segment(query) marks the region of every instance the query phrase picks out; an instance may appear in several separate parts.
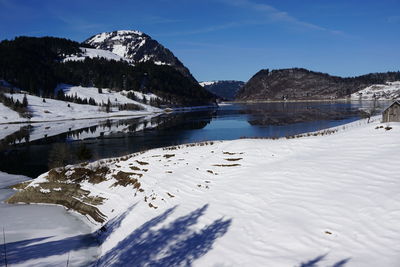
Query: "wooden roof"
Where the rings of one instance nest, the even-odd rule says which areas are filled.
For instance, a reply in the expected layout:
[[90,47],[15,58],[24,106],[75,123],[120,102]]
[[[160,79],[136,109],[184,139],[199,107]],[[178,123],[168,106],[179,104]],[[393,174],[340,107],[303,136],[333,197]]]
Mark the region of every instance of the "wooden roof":
[[395,105],[399,105],[400,107],[400,101],[398,100],[395,101],[390,105],[386,108],[383,110],[385,111],[389,109],[390,108]]

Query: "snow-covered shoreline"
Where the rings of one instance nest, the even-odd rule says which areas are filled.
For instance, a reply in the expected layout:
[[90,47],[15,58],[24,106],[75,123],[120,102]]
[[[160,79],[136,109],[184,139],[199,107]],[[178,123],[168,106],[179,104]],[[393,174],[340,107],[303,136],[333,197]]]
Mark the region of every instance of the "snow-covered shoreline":
[[[99,229],[102,225],[101,256],[97,264],[104,266],[123,264],[160,263],[168,264],[189,262],[197,266],[210,265],[295,266],[321,256],[319,260],[328,266],[347,261],[349,266],[396,266],[400,263],[398,242],[400,235],[396,228],[400,220],[400,181],[395,177],[400,171],[397,161],[400,155],[397,142],[400,137],[400,123],[381,124],[376,116],[371,123],[360,121],[332,129],[332,134],[319,134],[297,138],[270,140],[249,139],[209,142],[157,149],[113,159],[106,159],[81,167],[94,170],[104,165],[109,169],[103,178],[94,183],[86,179],[80,182],[81,188],[90,192],[90,196],[104,198],[103,203],[95,206],[108,218],[104,223],[91,221]],[[40,188],[47,182],[47,174],[43,174],[27,187]],[[68,166],[65,176],[74,174],[73,166]]]

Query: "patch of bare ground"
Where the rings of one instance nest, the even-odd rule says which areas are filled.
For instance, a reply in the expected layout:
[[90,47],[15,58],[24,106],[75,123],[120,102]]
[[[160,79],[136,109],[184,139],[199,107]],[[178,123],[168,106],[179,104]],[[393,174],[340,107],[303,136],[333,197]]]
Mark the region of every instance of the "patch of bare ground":
[[139,175],[140,178],[142,175],[143,174],[131,173],[120,171],[118,173],[113,175],[113,178],[117,181],[112,185],[113,187],[118,186],[122,186],[127,187],[125,186],[131,185],[136,189],[140,189],[141,185],[142,184],[138,181],[139,180],[130,176],[135,175]]
[[221,167],[229,167],[242,166],[239,164],[215,164],[212,166]]
[[156,208],[159,208],[151,203],[148,204],[150,208],[158,209]]
[[67,181],[76,183],[80,183],[83,181],[87,180],[89,183],[96,184],[103,182],[107,180],[106,176],[110,171],[108,167],[102,166],[98,166],[94,168],[85,168],[79,167],[68,169],[63,168],[50,170],[46,179],[50,182],[65,182]]
[[225,160],[230,161],[238,161],[244,159],[242,158],[225,158]]
[[68,209],[72,209],[86,216],[90,217],[94,220],[101,223],[105,221],[106,216],[100,212],[96,206],[102,204],[105,199],[99,196],[90,196],[90,192],[82,189],[80,185],[81,182],[86,181],[93,184],[97,184],[107,180],[107,174],[111,172],[108,167],[103,166],[102,165],[90,167],[87,163],[86,165],[73,168],[60,168],[50,170],[46,176],[47,182],[43,182],[36,186],[28,186],[30,182],[25,182],[14,186],[13,188],[19,190],[19,191],[7,200],[7,203],[41,203],[62,205]]
[[[101,223],[105,221],[106,217],[96,206],[102,204],[105,198],[97,196],[89,196],[90,192],[82,189],[79,184],[71,183],[67,183],[56,181],[50,181],[39,184],[41,185],[34,187],[27,187],[27,184],[20,184],[17,188],[21,190],[5,201],[10,204],[21,203],[36,203],[57,204],[76,211],[83,215],[88,216],[97,222]],[[56,188],[59,190],[52,190]]]
[[139,167],[133,166],[129,168],[135,171],[140,171],[141,169]]
[[228,155],[237,155],[237,154],[241,155],[244,153],[242,152],[238,153],[234,152],[223,151],[223,154]]

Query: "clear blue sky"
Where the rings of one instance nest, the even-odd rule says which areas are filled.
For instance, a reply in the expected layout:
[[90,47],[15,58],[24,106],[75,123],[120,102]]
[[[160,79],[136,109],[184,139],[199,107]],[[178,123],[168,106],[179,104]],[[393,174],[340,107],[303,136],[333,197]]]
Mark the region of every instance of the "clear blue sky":
[[301,67],[342,76],[352,76],[372,72],[395,71],[400,70],[400,0],[277,0],[273,1],[249,0],[156,0],[149,1],[129,0],[79,0],[0,0],[0,39],[11,39],[19,35],[36,36],[56,36],[82,41],[96,33],[121,29],[133,29],[140,30],[150,35],[172,51],[191,71],[198,80],[236,79],[246,81],[261,68],[274,69],[278,68]]

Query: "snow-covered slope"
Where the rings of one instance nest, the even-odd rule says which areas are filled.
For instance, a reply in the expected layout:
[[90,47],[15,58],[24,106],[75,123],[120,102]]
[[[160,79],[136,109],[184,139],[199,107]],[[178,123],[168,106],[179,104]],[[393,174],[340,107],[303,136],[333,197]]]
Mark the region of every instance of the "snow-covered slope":
[[123,58],[131,60],[133,64],[150,61],[159,65],[168,65],[172,66],[186,76],[194,79],[191,75],[189,70],[185,67],[173,53],[148,35],[140,31],[128,30],[118,30],[120,31],[106,32],[95,35],[86,40],[85,43],[88,44],[97,49],[107,50]]
[[[78,104],[74,103],[51,99],[46,98],[44,103],[43,98],[31,95],[27,95],[28,104],[28,108],[33,118],[29,119],[17,116],[15,111],[9,109],[0,103],[0,108],[3,112],[0,117],[0,123],[25,122],[32,122],[51,121],[77,119],[100,118],[119,116],[142,116],[162,111],[158,108],[142,104],[127,98],[119,93],[114,92],[104,89],[106,93],[102,94],[97,94],[97,88],[69,87],[64,85],[62,88],[66,90],[70,89],[75,93],[73,94],[80,92],[78,96],[93,96],[98,103],[102,102],[106,103],[110,97],[110,102],[119,104],[132,103],[142,106],[145,109],[138,111],[131,111],[129,110],[119,111],[117,107],[112,107],[109,113],[106,112],[98,106]],[[5,94],[9,97],[13,96],[14,101],[18,99],[21,103],[24,96],[23,94]]]
[[400,81],[395,81],[397,82],[389,82],[386,84],[380,84],[372,85],[351,95],[352,100],[353,99],[372,100],[385,100],[400,99]]
[[9,108],[2,103],[0,101],[0,123],[6,121],[12,122],[17,121],[19,121],[21,118],[19,114],[15,111]]
[[127,104],[133,104],[138,105],[149,111],[160,111],[159,109],[133,100],[125,96],[130,92],[134,93],[137,98],[141,99],[145,98],[147,102],[151,99],[158,98],[155,94],[144,94],[140,92],[132,91],[123,91],[119,92],[108,89],[107,88],[101,89],[101,93],[99,93],[99,89],[95,87],[88,87],[76,86],[61,84],[56,88],[56,92],[59,90],[63,90],[64,94],[72,97],[76,96],[80,98],[88,100],[91,98],[95,100],[97,105],[106,104],[109,99],[112,105]]
[[104,58],[108,60],[113,60],[118,61],[123,60],[128,62],[132,62],[130,60],[116,54],[107,50],[98,49],[86,48],[83,47],[79,49],[81,49],[82,53],[78,55],[71,55],[62,60],[64,61],[62,62],[75,61],[82,61],[86,59],[84,58]]
[[171,266],[192,264],[196,266],[300,266],[311,266],[312,260],[323,266],[400,266],[400,234],[400,181],[398,177],[400,151],[397,144],[400,137],[400,123],[384,124],[361,122],[340,128],[338,133],[290,139],[268,140],[241,140],[222,142],[205,143],[158,149],[114,159],[108,159],[76,167],[70,166],[58,173],[44,174],[35,180],[25,189],[31,195],[37,194],[51,198],[57,195],[56,188],[73,179],[75,173],[98,173],[80,180],[81,189],[89,191],[89,195],[78,199],[83,203],[97,201],[95,213],[98,220],[107,217],[108,221],[99,232],[102,254],[97,266],[141,266],[146,265]]

